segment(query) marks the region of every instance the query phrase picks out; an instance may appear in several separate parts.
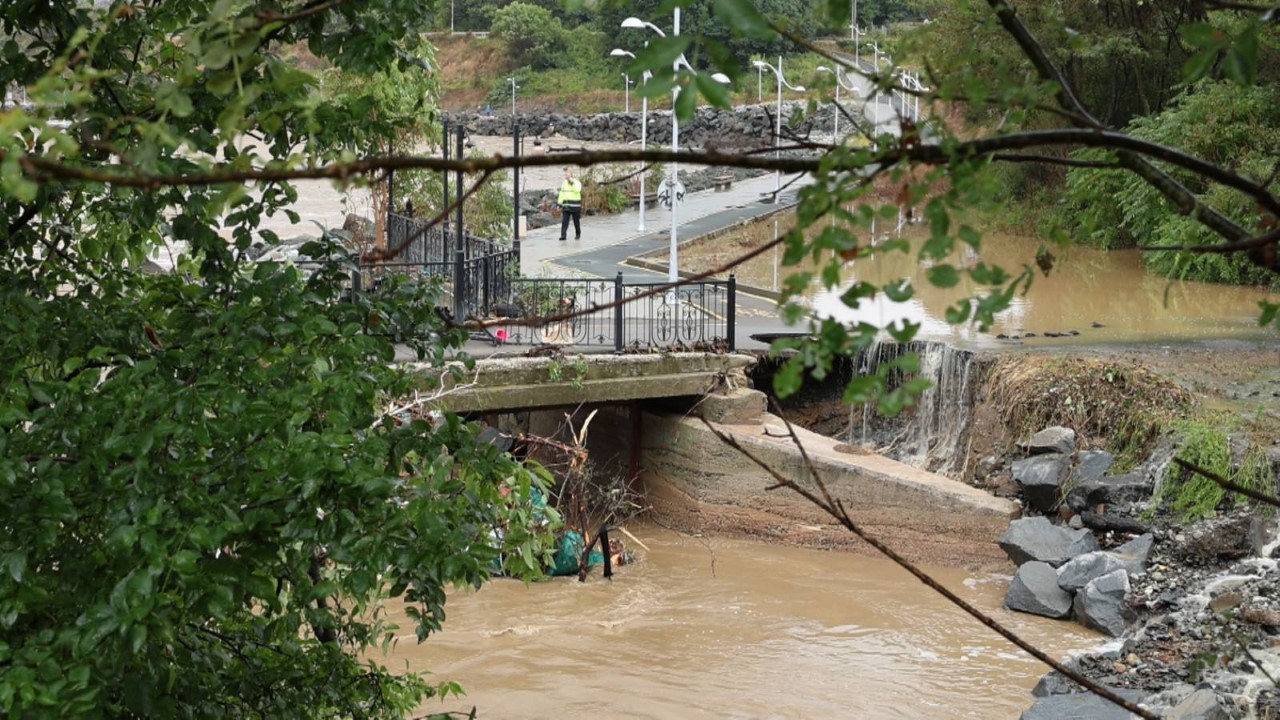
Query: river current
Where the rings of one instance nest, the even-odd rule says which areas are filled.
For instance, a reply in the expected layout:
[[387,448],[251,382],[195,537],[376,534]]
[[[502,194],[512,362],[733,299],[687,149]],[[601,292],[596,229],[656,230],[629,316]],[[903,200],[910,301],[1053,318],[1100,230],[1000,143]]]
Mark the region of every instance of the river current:
[[[500,579],[478,590],[457,590],[450,594],[444,631],[419,645],[400,607],[390,614],[401,626],[398,643],[386,662],[393,668],[431,671],[433,681],[456,681],[465,687],[467,696],[424,704],[422,713],[476,709],[479,718],[1016,718],[1031,703],[1029,692],[1046,668],[887,560],[749,541],[688,537],[651,526],[632,529],[650,550],[636,548],[639,562],[618,569],[610,582],[597,571],[583,584],[566,577],[532,584]],[[959,570],[931,569],[944,585],[1057,658],[1099,644],[1103,639],[1078,625],[1008,612],[1001,607],[1008,577],[971,575]]]

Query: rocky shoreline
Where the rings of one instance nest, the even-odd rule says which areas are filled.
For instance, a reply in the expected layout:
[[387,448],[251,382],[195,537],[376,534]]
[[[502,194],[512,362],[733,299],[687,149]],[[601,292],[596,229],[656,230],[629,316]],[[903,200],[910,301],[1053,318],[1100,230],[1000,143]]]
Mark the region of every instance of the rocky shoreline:
[[[1271,719],[1280,717],[1280,698],[1275,681],[1280,675],[1280,544],[1276,514],[1249,507],[1236,507],[1187,526],[1157,508],[1158,489],[1170,473],[1181,470],[1169,463],[1173,448],[1161,447],[1145,465],[1130,473],[1108,474],[1113,458],[1105,452],[1079,450],[1073,430],[1048,427],[1021,446],[1018,458],[990,463],[990,475],[1011,474],[1025,508],[1024,517],[1013,522],[999,544],[1018,568],[1005,600],[1006,608],[1050,617],[1070,618],[1116,639],[1099,649],[1070,659],[1066,665],[1160,716],[1182,720]],[[1051,671],[1034,689],[1035,703],[1022,715],[1023,720],[1129,718],[1130,714]]]

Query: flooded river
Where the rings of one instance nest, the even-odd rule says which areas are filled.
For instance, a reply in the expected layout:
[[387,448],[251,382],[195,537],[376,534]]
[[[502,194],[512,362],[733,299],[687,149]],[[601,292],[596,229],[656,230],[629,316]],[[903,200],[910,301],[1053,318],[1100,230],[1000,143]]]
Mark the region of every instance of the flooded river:
[[[974,325],[951,326],[943,320],[946,309],[981,289],[966,274],[954,289],[935,288],[926,280],[927,267],[917,262],[914,249],[911,257],[897,252],[848,263],[844,280],[851,284],[855,279],[883,283],[898,278],[912,279],[916,297],[896,304],[878,296],[856,311],[843,306],[837,292],[818,293],[812,301],[816,312],[852,322],[866,320],[878,324],[902,318],[922,324],[921,338],[978,345],[1095,344],[1231,339],[1276,339],[1276,333],[1258,328],[1259,300],[1280,301],[1280,296],[1255,288],[1172,280],[1147,273],[1139,250],[1103,252],[1080,246],[1050,248],[1055,257],[1053,270],[1046,276],[1038,270],[1028,293],[1015,295],[1011,307],[1000,315],[988,334],[978,333]],[[982,260],[1016,274],[1025,266],[1035,267],[1035,254],[1040,245],[1035,239],[988,232],[983,237]],[[951,262],[961,267],[976,260],[975,256],[959,251]],[[925,230],[913,227],[906,236],[916,235],[912,248],[918,248]]]
[[[620,568],[610,584],[594,573],[585,585],[565,578],[530,585],[498,580],[477,591],[456,591],[449,597],[445,630],[419,646],[403,613],[393,613],[401,627],[401,639],[388,665],[433,672],[432,680],[461,682],[468,696],[424,705],[422,713],[477,708],[479,718],[983,718],[1016,718],[1030,703],[1029,690],[1046,669],[886,560],[734,540],[692,538],[653,527],[632,529],[652,550],[638,549],[639,563]],[[953,569],[933,572],[947,586],[1057,657],[1102,641],[1079,625],[1011,613],[1000,608],[1008,578],[974,577]]]
[[[389,666],[431,672],[433,680],[459,682],[468,695],[422,706],[422,713],[476,708],[479,718],[1016,718],[1030,703],[1029,690],[1046,669],[886,560],[734,540],[693,538],[650,527],[635,530],[652,550],[639,550],[640,563],[621,568],[611,584],[595,574],[586,585],[567,578],[529,585],[499,580],[478,591],[452,591],[444,631],[419,645],[400,608],[391,611],[402,633]],[[840,305],[838,293],[822,293],[813,298],[815,311],[851,321],[885,322],[902,317],[922,324],[925,338],[986,346],[1014,346],[1048,343],[1115,343],[1259,336],[1257,301],[1269,297],[1264,290],[1171,282],[1146,274],[1136,252],[1100,253],[1083,248],[1055,249],[1057,265],[1049,276],[1038,275],[1029,294],[1017,297],[988,335],[940,321],[946,308],[976,289],[964,283],[945,291],[925,283],[925,269],[903,254],[850,263],[847,277],[880,282],[902,277],[915,280],[916,296],[906,303],[871,302],[855,313]],[[1074,624],[1007,612],[1000,607],[1009,579],[938,569],[936,578],[1057,658],[1100,644],[1101,638]],[[330,183],[299,184],[300,212],[329,226],[340,225],[346,211],[367,212],[367,193],[344,200]],[[982,257],[1015,270],[1033,262],[1037,242],[989,233]],[[523,187],[555,187],[556,167],[529,172]],[[481,139],[483,151],[503,151],[497,140]],[[681,255],[693,271],[697,252]],[[772,263],[766,256],[760,274],[768,278]],[[1046,334],[1079,333],[1048,339]]]

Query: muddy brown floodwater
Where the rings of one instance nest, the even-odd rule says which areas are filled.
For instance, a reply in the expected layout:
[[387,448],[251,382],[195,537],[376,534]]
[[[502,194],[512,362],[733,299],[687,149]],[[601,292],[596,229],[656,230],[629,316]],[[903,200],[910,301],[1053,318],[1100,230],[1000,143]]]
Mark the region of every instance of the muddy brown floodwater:
[[[944,321],[946,309],[983,289],[964,274],[954,288],[937,288],[927,281],[928,266],[916,259],[927,230],[915,225],[903,233],[912,243],[911,255],[894,252],[845,263],[841,286],[837,290],[812,292],[811,304],[815,312],[851,324],[866,321],[881,327],[892,321],[905,320],[921,324],[920,338],[975,346],[998,347],[1075,344],[1106,344],[1224,339],[1275,340],[1277,334],[1258,327],[1261,299],[1280,303],[1280,296],[1260,288],[1171,280],[1146,273],[1139,250],[1103,252],[1080,246],[1065,247],[1049,246],[1056,259],[1048,277],[1037,270],[1029,292],[1016,294],[1009,309],[998,315],[989,333],[979,333],[973,324],[951,325]],[[681,264],[691,272],[708,270],[772,237],[772,224],[750,236],[717,238],[681,250]],[[1025,266],[1036,267],[1035,254],[1041,243],[1032,238],[985,231],[982,241],[981,260],[1017,275]],[[902,302],[889,301],[882,293],[863,301],[857,310],[846,307],[839,298],[844,290],[858,280],[881,284],[903,278],[912,281],[914,296]],[[775,256],[767,253],[739,270],[739,278],[769,286],[773,281]],[[957,251],[948,262],[961,267],[977,262],[977,254]],[[778,270],[778,279],[786,279],[787,267]]]
[[[982,718],[1015,718],[1030,705],[1029,691],[1047,669],[885,559],[743,541],[687,537],[654,527],[631,528],[651,551],[638,550],[639,562],[620,568],[611,583],[595,572],[584,585],[565,577],[531,585],[500,579],[479,590],[450,593],[444,632],[418,645],[400,607],[392,610],[402,637],[387,664],[432,672],[432,681],[459,681],[467,697],[426,703],[420,711],[469,710],[474,705],[480,718]],[[957,570],[934,569],[942,583],[1056,657],[1101,643],[1101,638],[1078,625],[1011,613],[1001,608],[1008,577],[974,577]]]

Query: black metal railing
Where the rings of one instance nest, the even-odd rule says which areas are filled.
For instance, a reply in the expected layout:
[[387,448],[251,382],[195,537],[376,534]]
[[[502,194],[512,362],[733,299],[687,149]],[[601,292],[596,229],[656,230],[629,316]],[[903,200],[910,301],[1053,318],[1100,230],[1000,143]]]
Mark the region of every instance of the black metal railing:
[[[579,345],[612,347],[615,351],[661,349],[707,350],[734,350],[736,281],[732,276],[726,281],[702,281],[671,291],[660,291],[664,283],[625,283],[620,272],[614,279],[519,278],[512,280],[509,302],[493,304],[490,315],[507,320],[490,328],[503,343],[526,345]],[[566,315],[576,315],[563,320],[547,320]]]
[[[394,261],[417,263],[447,262],[452,260],[456,251],[456,226],[447,220],[430,227],[428,219],[391,212],[387,215],[387,257]],[[472,235],[464,230],[463,246],[465,259],[481,258],[509,250],[507,243]]]
[[[519,278],[519,255],[504,243],[464,234],[462,262],[458,262],[455,237],[448,222],[427,228],[426,220],[388,212],[387,241],[389,261],[372,263],[362,262],[356,287],[376,289],[379,277],[390,273],[441,279],[452,301],[451,308],[465,317],[502,320],[488,329],[500,342],[519,345],[573,345],[611,347],[616,351],[659,349],[734,350],[736,282],[732,276],[726,281],[701,281],[672,290],[660,290],[666,283],[624,283],[621,272],[613,279],[581,278]],[[567,315],[575,317],[554,321],[543,320]]]

